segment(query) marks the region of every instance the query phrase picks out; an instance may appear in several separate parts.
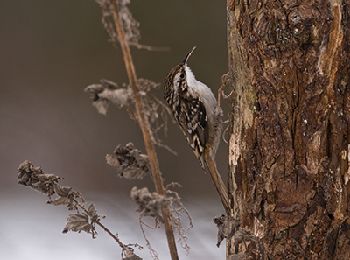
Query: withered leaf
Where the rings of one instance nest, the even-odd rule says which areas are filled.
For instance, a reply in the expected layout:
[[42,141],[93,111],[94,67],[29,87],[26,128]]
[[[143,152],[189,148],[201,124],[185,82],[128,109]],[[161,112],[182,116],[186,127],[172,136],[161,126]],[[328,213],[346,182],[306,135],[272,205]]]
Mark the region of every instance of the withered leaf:
[[86,214],[82,214],[78,213],[76,214],[70,214],[67,219],[67,223],[63,231],[63,233],[67,233],[68,231],[79,232],[79,233],[82,231],[89,233],[93,232],[92,231],[92,224],[89,223],[89,216]]
[[109,107],[109,102],[106,100],[97,100],[92,103],[92,105],[96,108],[97,112],[105,116],[107,114]]
[[95,206],[92,204],[90,204],[88,208],[88,214],[92,221],[93,222],[97,220],[98,220],[99,216],[97,213]]
[[55,185],[54,188],[54,190],[56,194],[57,195],[55,199],[50,199],[48,202],[48,203],[56,206],[59,205],[66,205],[69,210],[76,209],[77,207],[77,199],[80,198],[81,198],[79,193],[74,191],[73,190],[71,187],[65,186]]
[[93,84],[85,88],[85,92],[89,93],[90,98],[93,102],[93,106],[96,108],[99,113],[105,115],[107,114],[110,103],[116,104],[118,108],[128,107],[132,99],[131,98],[130,90],[128,88],[120,87],[115,83],[111,81],[106,80],[102,80],[97,84]]

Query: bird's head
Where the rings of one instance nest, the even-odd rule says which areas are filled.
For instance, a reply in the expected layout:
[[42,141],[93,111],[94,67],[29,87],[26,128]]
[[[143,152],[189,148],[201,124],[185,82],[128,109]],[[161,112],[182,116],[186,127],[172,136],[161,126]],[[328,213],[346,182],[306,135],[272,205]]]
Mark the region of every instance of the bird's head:
[[193,47],[191,51],[187,53],[185,57],[181,63],[172,68],[167,77],[165,84],[165,96],[166,96],[172,91],[173,91],[177,90],[181,83],[181,82],[186,81],[186,69],[188,60],[194,51],[196,47]]

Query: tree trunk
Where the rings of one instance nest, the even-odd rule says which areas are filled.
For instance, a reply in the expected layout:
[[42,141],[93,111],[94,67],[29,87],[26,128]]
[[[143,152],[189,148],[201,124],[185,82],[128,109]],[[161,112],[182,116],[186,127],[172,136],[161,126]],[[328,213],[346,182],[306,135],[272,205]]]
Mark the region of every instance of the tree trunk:
[[230,173],[229,180],[229,194],[233,218],[240,221],[241,239],[234,235],[227,243],[227,259],[233,259],[239,255],[241,259],[350,259],[350,221],[349,217],[350,173],[350,143],[348,139],[350,128],[350,0],[228,0],[229,83],[234,89],[232,104],[229,156]]

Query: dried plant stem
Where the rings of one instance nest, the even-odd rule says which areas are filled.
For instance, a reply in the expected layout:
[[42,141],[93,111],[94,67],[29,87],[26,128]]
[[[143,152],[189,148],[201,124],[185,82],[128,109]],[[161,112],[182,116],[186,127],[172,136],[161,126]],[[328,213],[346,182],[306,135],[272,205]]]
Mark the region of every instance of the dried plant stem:
[[[137,76],[131,54],[129,45],[126,39],[121,20],[117,3],[114,0],[113,5],[113,16],[115,24],[115,27],[122,51],[124,62],[130,83],[131,88],[135,99],[136,111],[136,117],[143,134],[144,143],[147,154],[149,158],[152,176],[152,179],[156,188],[157,193],[161,195],[166,195],[166,190],[160,173],[158,160],[154,145],[152,141],[152,137],[150,128],[144,114],[144,105],[140,95],[138,86],[137,85]],[[179,259],[171,219],[171,213],[168,206],[161,207],[164,221],[168,245],[172,259],[173,260]]]
[[205,154],[206,163],[214,185],[218,193],[223,206],[225,208],[226,212],[229,212],[230,207],[229,206],[228,193],[226,189],[226,187],[219,173],[214,159],[212,158],[210,149],[209,148]]
[[96,221],[96,224],[99,226],[114,239],[118,244],[121,248],[126,249],[128,246],[122,243],[115,234],[114,234],[105,226],[99,221]]

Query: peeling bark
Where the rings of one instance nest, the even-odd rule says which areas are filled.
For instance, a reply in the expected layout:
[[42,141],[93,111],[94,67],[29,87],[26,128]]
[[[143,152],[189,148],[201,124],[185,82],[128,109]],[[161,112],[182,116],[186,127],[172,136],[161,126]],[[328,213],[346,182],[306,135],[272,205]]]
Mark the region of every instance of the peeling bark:
[[227,259],[232,259],[236,256],[257,259],[350,259],[350,182],[350,142],[349,138],[350,124],[350,0],[228,0],[229,83],[234,90],[232,103],[231,130],[229,149],[229,196],[231,208],[231,217],[240,221],[240,226],[258,239],[237,243],[234,237],[228,242]]

